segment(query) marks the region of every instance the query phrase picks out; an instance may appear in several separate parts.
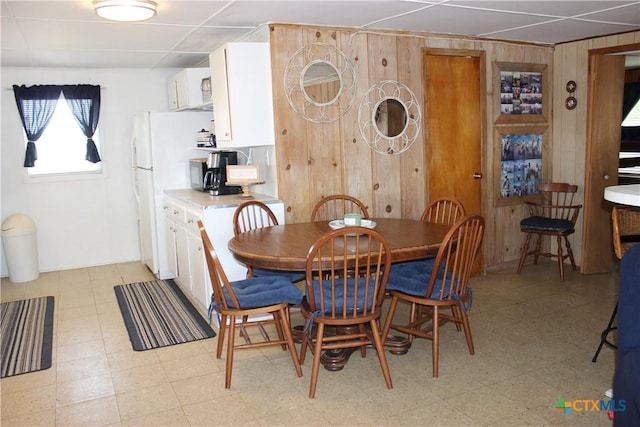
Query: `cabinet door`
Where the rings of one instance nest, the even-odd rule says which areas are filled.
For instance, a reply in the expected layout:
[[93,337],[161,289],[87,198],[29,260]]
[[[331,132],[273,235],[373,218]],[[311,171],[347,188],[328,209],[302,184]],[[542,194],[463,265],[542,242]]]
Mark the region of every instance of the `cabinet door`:
[[216,126],[216,137],[218,142],[223,141],[231,141],[232,137],[232,132],[228,89],[227,56],[228,52],[227,45],[210,54],[210,64],[212,79],[211,83],[212,95],[212,101]]
[[185,69],[176,75],[176,81],[177,99],[178,109],[184,109],[189,107],[190,100],[189,99],[189,88],[188,75]]
[[175,223],[167,216],[165,216],[165,229],[167,256],[168,267],[171,273],[174,278],[178,276],[178,270],[176,248]]
[[177,272],[176,279],[178,280],[185,290],[191,291],[188,250],[187,231],[183,225],[176,224],[175,229],[176,250],[177,268]]
[[225,148],[273,145],[275,140],[274,129],[273,97],[272,90],[270,48],[268,43],[254,42],[235,42],[227,44],[210,55],[210,63],[212,78],[212,97],[216,127],[218,147]]
[[191,277],[191,288],[193,299],[199,304],[199,308],[205,312],[207,311],[209,303],[209,288],[207,286],[204,252],[202,242],[200,236],[192,233],[188,233],[189,256]]
[[167,87],[168,93],[169,108],[172,112],[178,109],[178,93],[177,82],[176,77],[169,79]]

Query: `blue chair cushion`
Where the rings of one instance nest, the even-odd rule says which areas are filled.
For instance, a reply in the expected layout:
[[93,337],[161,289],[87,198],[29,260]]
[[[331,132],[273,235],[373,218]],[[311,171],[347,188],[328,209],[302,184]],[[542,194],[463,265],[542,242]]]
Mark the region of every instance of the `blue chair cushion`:
[[520,225],[522,230],[543,231],[568,232],[574,229],[573,225],[571,221],[564,219],[556,219],[538,216],[532,216],[521,220]]
[[[343,292],[344,280],[341,278],[335,281],[336,312],[341,312],[345,306],[345,302],[343,298]],[[354,309],[355,294],[355,282],[356,278],[347,278],[347,296],[346,305],[348,311]],[[330,281],[324,279],[323,283],[324,293],[324,306],[327,313],[331,313],[331,297],[332,285]],[[356,304],[356,308],[360,311],[364,308],[365,278],[358,278],[358,294]],[[319,280],[314,280],[314,297],[319,310],[320,307],[320,287]],[[367,305],[369,308],[373,303],[374,280],[369,280],[369,291]]]
[[[233,307],[236,308],[249,308],[262,307],[282,303],[299,304],[302,299],[302,292],[285,276],[269,276],[265,277],[256,277],[233,282],[230,283],[241,307]],[[224,297],[232,308],[233,304],[225,287],[223,287]]]
[[273,276],[286,277],[292,282],[297,282],[305,279],[305,272],[286,271],[282,271],[272,270],[257,268],[253,268],[253,272],[255,277],[266,277]]
[[[392,264],[390,271],[386,289],[399,291],[412,296],[425,296],[427,286],[434,267],[435,259],[430,259]],[[441,263],[438,273],[438,278],[436,281],[432,294],[429,298],[438,298],[444,274],[444,263]]]

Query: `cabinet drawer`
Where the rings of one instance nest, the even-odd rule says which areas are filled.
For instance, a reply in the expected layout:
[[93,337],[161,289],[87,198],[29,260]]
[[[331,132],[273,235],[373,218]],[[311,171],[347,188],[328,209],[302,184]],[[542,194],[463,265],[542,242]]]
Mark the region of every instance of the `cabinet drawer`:
[[185,208],[176,204],[169,202],[170,203],[165,203],[164,208],[165,216],[171,219],[178,224],[185,224]]
[[188,230],[198,236],[200,236],[200,233],[197,222],[201,219],[201,214],[191,211],[187,210],[185,212],[185,223]]

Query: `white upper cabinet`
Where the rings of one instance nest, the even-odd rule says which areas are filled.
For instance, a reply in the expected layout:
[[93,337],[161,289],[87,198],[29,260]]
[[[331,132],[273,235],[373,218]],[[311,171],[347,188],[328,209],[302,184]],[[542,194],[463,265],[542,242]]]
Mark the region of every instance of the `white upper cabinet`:
[[204,110],[211,109],[211,99],[204,99],[202,87],[203,79],[210,78],[210,68],[204,67],[202,68],[192,68],[184,69],[170,79],[169,78],[168,87],[169,108],[171,111],[192,110]]
[[212,98],[217,142],[218,148],[228,148],[273,145],[275,141],[270,52],[269,44],[261,42],[233,42],[225,45],[210,55],[210,63],[212,79]]

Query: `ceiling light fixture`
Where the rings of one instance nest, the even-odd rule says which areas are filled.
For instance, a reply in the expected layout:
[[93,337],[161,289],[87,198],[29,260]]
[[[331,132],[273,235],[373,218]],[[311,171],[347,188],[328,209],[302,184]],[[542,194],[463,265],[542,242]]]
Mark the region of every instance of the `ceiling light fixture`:
[[157,4],[151,0],[94,0],[93,4],[97,15],[103,18],[116,21],[123,21],[128,22],[141,21],[149,19],[155,15]]

